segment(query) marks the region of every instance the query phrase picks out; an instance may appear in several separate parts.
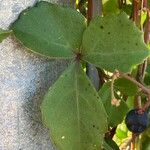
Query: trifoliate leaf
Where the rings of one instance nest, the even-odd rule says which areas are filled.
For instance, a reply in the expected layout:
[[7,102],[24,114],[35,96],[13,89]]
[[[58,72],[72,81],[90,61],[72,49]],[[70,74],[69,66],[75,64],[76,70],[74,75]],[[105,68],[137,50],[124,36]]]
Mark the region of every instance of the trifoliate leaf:
[[68,58],[73,57],[75,52],[78,52],[81,44],[83,31],[84,31],[86,26],[85,22],[85,18],[79,13],[75,10],[71,8],[59,6],[55,4],[53,4],[46,2],[39,2],[34,7],[27,10],[23,12],[22,13],[19,18],[12,26],[12,28],[16,37],[27,47],[35,52],[37,52],[43,55],[49,56],[52,57],[63,57]]
[[91,22],[89,26],[84,33],[83,38],[83,52],[84,56],[83,59],[88,62],[93,64],[98,67],[114,72],[115,68],[116,69],[120,71],[125,72],[131,71],[132,67],[142,62],[145,58],[149,56],[149,49],[144,43],[142,34],[136,26],[130,21],[125,13],[122,13],[118,15],[111,15],[104,17],[98,17],[96,18],[92,21]]
[[43,120],[45,124],[50,130],[51,135],[53,140],[57,147],[61,150],[100,150],[102,145],[104,133],[106,132],[107,128],[107,118],[105,110],[100,98],[99,98],[98,94],[86,76],[80,64],[73,64],[64,72],[56,82],[50,89],[46,95],[43,102],[41,107]]

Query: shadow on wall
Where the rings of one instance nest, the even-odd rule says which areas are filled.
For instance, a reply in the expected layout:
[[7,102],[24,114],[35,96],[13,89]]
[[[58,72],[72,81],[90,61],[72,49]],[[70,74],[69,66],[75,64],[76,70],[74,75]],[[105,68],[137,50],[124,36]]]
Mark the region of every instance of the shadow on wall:
[[[42,100],[45,93],[48,89],[50,85],[52,85],[59,76],[62,71],[66,68],[68,62],[62,61],[56,61],[48,59],[38,55],[31,52],[16,41],[13,37],[9,37],[0,44],[0,140],[0,150],[52,150],[56,149],[52,145],[49,139],[49,135],[47,129],[43,126],[41,122],[40,105]],[[0,28],[7,29],[12,22],[16,20],[21,11],[25,9],[30,6],[35,5],[33,4],[39,0],[21,0],[17,1],[11,0],[0,0]],[[65,3],[70,4],[69,0],[46,0],[50,2],[61,3],[59,4]]]
[[43,126],[41,122],[40,105],[42,100],[45,93],[48,89],[50,85],[52,85],[59,76],[62,71],[66,68],[68,62],[64,61],[57,61],[51,60],[35,54],[31,52],[22,46],[18,43],[16,41],[13,37],[5,39],[0,46],[0,61],[1,59],[0,68],[0,121],[1,119],[0,126],[0,139],[1,137],[0,145],[0,149],[3,150],[52,150],[54,149],[49,139],[48,131]]

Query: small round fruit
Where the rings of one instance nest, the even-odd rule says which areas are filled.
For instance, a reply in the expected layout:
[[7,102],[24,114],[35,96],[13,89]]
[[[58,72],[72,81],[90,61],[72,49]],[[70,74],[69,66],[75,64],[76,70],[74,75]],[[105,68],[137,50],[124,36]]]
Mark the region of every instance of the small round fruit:
[[142,112],[142,114],[140,109],[134,109],[130,111],[129,111],[127,115],[126,114],[125,122],[127,127],[131,132],[136,133],[140,133],[144,131],[148,126],[148,116],[147,112]]

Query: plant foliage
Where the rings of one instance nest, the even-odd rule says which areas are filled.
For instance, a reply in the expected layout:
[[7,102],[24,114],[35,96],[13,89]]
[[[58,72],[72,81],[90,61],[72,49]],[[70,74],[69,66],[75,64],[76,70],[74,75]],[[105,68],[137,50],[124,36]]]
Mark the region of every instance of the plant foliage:
[[41,108],[42,112],[43,120],[47,127],[51,130],[51,134],[56,144],[60,149],[64,150],[68,149],[75,150],[85,150],[83,149],[89,150],[100,149],[103,140],[104,134],[107,130],[107,116],[104,109],[102,102],[94,88],[85,74],[80,64],[72,64],[60,77],[56,83],[51,87],[45,97]]
[[[53,141],[60,150],[99,150],[103,149],[108,150],[116,149],[117,150],[122,143],[123,139],[128,138],[128,131],[123,121],[126,114],[133,106],[128,101],[140,95],[142,100],[147,99],[140,92],[139,86],[144,87],[134,79],[138,77],[134,73],[134,72],[138,73],[139,69],[138,65],[142,63],[149,57],[150,51],[148,47],[144,42],[143,34],[129,18],[127,14],[131,14],[131,2],[127,1],[121,5],[117,0],[103,0],[103,16],[99,16],[93,19],[87,27],[87,19],[74,9],[45,2],[39,2],[33,7],[22,12],[19,17],[11,26],[10,31],[0,30],[0,42],[13,32],[16,38],[26,47],[32,51],[41,55],[54,59],[70,59],[70,63],[68,67],[55,83],[50,88],[45,96],[41,106],[42,117],[44,125],[48,128]],[[101,89],[97,92],[85,73],[87,62],[96,66],[98,71],[103,73],[104,81],[105,82]],[[80,5],[83,3],[83,7],[78,5],[79,10],[83,10],[82,14],[86,15],[86,8],[87,4],[85,0],[82,2],[80,0]],[[129,77],[116,79],[114,77],[116,70],[120,73],[124,73]],[[147,13],[143,13],[140,25],[143,26],[147,20]],[[148,146],[143,146],[142,150],[146,150],[149,145],[143,134],[141,143],[147,142]],[[119,98],[120,103],[116,105],[111,102]],[[116,132],[113,140],[111,136],[113,128]],[[146,72],[146,77],[150,76],[148,69]],[[147,84],[149,85],[148,78],[146,78]],[[110,77],[111,73],[113,73],[112,79]]]
[[45,2],[41,2],[37,4],[36,5],[36,6],[30,9],[28,9],[21,13],[20,17],[12,26],[12,31],[13,29],[15,35],[25,46],[29,48],[35,52],[51,57],[60,58],[72,58],[74,55],[74,53],[78,52],[81,44],[83,31],[85,30],[86,25],[85,18],[76,11],[72,9],[67,7],[63,7]]

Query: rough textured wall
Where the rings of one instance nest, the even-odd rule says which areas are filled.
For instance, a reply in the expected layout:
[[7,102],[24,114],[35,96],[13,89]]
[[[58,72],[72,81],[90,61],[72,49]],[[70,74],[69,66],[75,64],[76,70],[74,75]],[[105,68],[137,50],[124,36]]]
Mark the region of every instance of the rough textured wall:
[[[49,86],[53,84],[60,74],[63,71],[67,64],[66,62],[50,60],[32,53],[17,43],[13,37],[9,37],[0,44],[0,150],[53,150],[54,148],[50,142],[48,132],[43,126],[41,122],[40,107],[41,100],[44,94],[47,90]],[[37,0],[0,0],[0,28],[7,29],[12,22],[16,19],[21,11],[28,7],[33,5]],[[49,1],[58,3],[62,4],[64,3],[70,4],[70,2],[61,0],[47,0]]]

